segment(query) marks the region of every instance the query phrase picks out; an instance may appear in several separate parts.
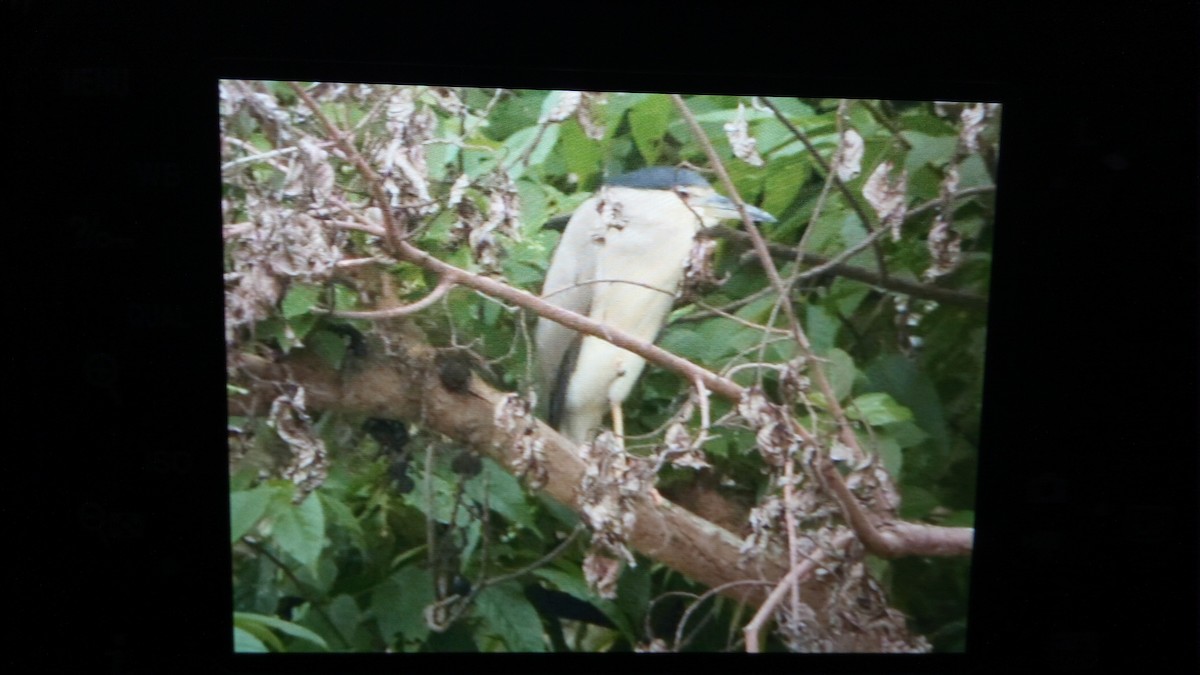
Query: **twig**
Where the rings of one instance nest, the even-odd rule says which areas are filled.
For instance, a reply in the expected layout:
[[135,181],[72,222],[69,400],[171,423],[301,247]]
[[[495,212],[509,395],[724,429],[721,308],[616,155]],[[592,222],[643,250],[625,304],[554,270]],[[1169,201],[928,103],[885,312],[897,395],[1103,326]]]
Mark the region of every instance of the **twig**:
[[709,402],[709,393],[702,380],[698,379],[693,381],[697,391],[698,405],[700,409],[701,419],[701,429],[697,440],[695,444],[697,448],[701,446],[705,440],[709,438],[708,433],[711,423],[711,416]]
[[675,294],[673,292],[645,283],[623,279],[605,279],[604,278],[584,281],[578,281],[541,296],[544,300],[561,293],[578,288],[583,286],[602,283],[623,284],[627,284],[637,286],[658,292],[674,298]]
[[[772,110],[778,120],[796,136],[811,154],[818,165],[823,171],[828,172],[833,171],[804,132],[795,126],[769,98],[763,97],[762,102]],[[874,230],[871,226],[872,221],[867,212],[846,185],[835,174],[834,183],[863,223],[870,230]]]
[[[730,302],[717,309],[727,312],[733,312],[773,292],[773,288],[767,286],[744,297]],[[716,315],[711,308],[709,310],[694,312],[685,316],[675,319],[673,323],[683,323],[699,321]],[[731,238],[728,233],[744,234],[739,231],[723,227],[715,227],[705,234]]]
[[[988,298],[974,294],[894,277],[882,278],[876,273],[868,269],[843,263],[827,268],[826,272],[888,290],[938,302],[942,304],[957,306],[983,311],[988,308]],[[712,229],[708,235],[728,239],[749,242],[749,234],[727,227],[721,226]],[[785,259],[795,259],[795,249],[777,244],[767,244],[773,256]],[[805,252],[800,261],[812,265],[822,265],[829,262],[829,258]],[[680,322],[700,320],[707,317],[702,311],[676,320]],[[742,306],[752,301],[748,296],[726,307]]]
[[232,160],[221,165],[222,174],[226,171],[242,165],[267,160],[275,157],[298,152],[299,148],[295,146],[291,146],[260,153],[255,155],[246,156]]
[[[308,586],[301,581],[287,566],[260,543],[248,537],[243,537],[242,541],[265,557],[279,568],[297,588],[298,591],[308,596]],[[350,647],[350,642],[324,608],[309,597],[304,597],[311,607],[328,623],[345,646]]]
[[[795,339],[805,356],[814,359],[815,355],[805,333],[800,325],[791,302],[786,300],[788,296],[787,287],[783,281],[770,255],[765,241],[746,211],[745,204],[720,160],[714,148],[681,96],[672,93],[672,99],[691,129],[694,136],[705,152],[713,169],[717,172],[722,184],[742,216],[744,226],[771,284],[785,301],[782,305]],[[855,451],[857,460],[865,457],[846,416],[823,369],[818,362],[814,361],[812,373],[826,399],[828,408],[838,426],[844,443]]]
[[349,268],[360,267],[378,264],[381,265],[391,265],[395,262],[382,257],[364,257],[360,258],[341,259],[334,264],[338,268]]
[[[759,653],[761,649],[759,633],[773,614],[780,601],[801,579],[809,574],[820,565],[820,560],[824,555],[823,551],[818,551],[792,568],[778,584],[759,608],[752,620],[743,629],[747,653]],[[853,533],[843,532],[832,541],[834,548],[841,549],[848,545],[853,538]]]
[[771,333],[790,335],[788,330],[755,323],[724,311],[721,309],[698,301],[695,304],[713,315],[733,321],[741,325],[766,332]]
[[318,310],[314,308],[313,313],[324,314],[337,318],[358,319],[383,319],[409,315],[425,309],[432,305],[445,296],[455,284],[444,276],[426,297],[407,305],[371,311]]
[[[727,583],[715,587],[698,596],[680,618],[676,631],[674,643],[674,650],[679,651],[691,641],[691,637],[683,641],[683,631],[693,612],[706,600],[717,595],[726,589],[742,585],[758,584],[770,586],[770,582],[752,579],[746,579]],[[696,636],[694,631],[692,637]]]
[[[874,245],[881,236],[889,232],[888,228],[881,227],[873,231],[861,241],[838,254],[824,263],[796,274],[796,279],[801,280],[818,276],[828,270],[843,263],[868,247]],[[889,277],[881,275],[881,281],[886,281]]]
[[576,526],[569,535],[552,550],[537,560],[519,569],[500,576],[487,579],[480,583],[481,590],[486,587],[496,585],[525,575],[549,563],[562,554],[585,528],[581,523]]
[[[815,203],[806,228],[795,247],[797,258],[802,257],[809,239],[816,228],[817,221],[823,210],[829,192],[837,176],[835,171],[830,170],[826,172],[825,180]],[[842,118],[839,114],[837,118],[838,143],[833,155],[835,163],[840,163],[845,144],[845,135],[842,130]],[[844,103],[844,98],[839,107]]]
[[902,145],[906,149],[912,149],[911,143],[901,135],[901,131],[892,120],[887,117],[867,100],[859,100],[858,103],[879,123],[890,131],[896,141]]
[[379,206],[384,222],[384,237],[394,251],[402,239],[401,233],[397,231],[397,227],[389,207],[389,201],[383,190],[383,181],[356,149],[350,140],[353,136],[341,132],[328,118],[321,109],[318,103],[298,84],[291,82],[289,86],[314,114],[331,138],[354,165],[369,185],[373,197]]

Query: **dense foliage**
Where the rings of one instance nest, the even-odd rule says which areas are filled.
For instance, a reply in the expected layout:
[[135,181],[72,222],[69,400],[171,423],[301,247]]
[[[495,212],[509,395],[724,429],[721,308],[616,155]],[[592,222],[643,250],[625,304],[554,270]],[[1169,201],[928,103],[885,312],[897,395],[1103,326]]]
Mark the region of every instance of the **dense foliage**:
[[[246,651],[502,651],[672,649],[737,650],[740,628],[752,613],[707,590],[647,558],[624,570],[614,600],[599,599],[580,570],[588,538],[576,514],[530,489],[495,463],[414,425],[405,427],[335,411],[307,410],[292,392],[290,413],[231,417],[231,533],[236,649]],[[860,438],[896,482],[905,520],[951,525],[973,524],[999,120],[998,107],[966,104],[695,95],[682,97],[717,151],[742,199],[775,215],[779,222],[763,227],[801,322]],[[438,258],[537,294],[559,233],[546,222],[570,213],[608,177],[653,164],[707,168],[708,158],[669,96],[322,84],[303,87],[337,128],[355,131],[355,145],[387,182],[392,211],[405,222],[412,242]],[[221,121],[227,263],[227,340],[230,351],[277,356],[310,348],[336,368],[351,368],[374,330],[367,319],[331,319],[322,309],[374,309],[386,296],[413,303],[429,293],[438,280],[417,265],[387,258],[378,237],[353,227],[336,228],[348,210],[370,214],[372,189],[287,83],[222,82]],[[657,345],[780,399],[799,353],[763,268],[732,221],[713,241],[711,280],[688,285]],[[413,319],[426,337],[505,391],[530,392],[532,313],[458,287]],[[970,560],[958,558],[869,559],[869,568],[896,606],[938,651],[963,649]],[[739,422],[733,403],[712,399],[712,438],[702,447],[711,470],[669,467],[658,476],[663,493],[683,495],[700,482],[746,510],[728,527],[743,536],[748,510],[774,493],[752,429]],[[688,382],[651,365],[624,408],[630,453],[650,454],[689,397]],[[819,392],[812,391],[793,410],[806,425],[831,435]],[[890,231],[814,275],[805,273],[857,247],[879,227]],[[373,258],[384,262],[340,267],[337,260]],[[301,446],[312,450],[306,466],[296,468]],[[301,243],[286,251],[271,248],[283,239]],[[447,601],[479,589],[468,604]],[[769,648],[795,646],[775,637]]]

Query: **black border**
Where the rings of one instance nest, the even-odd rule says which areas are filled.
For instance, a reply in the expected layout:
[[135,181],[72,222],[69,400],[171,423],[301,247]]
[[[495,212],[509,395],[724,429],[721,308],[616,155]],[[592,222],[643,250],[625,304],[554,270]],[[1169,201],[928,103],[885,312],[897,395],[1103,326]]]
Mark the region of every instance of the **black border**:
[[[11,220],[10,293],[16,302],[11,369],[17,383],[11,453],[34,464],[10,471],[16,596],[10,605],[21,628],[12,656],[47,668],[65,659],[119,672],[443,670],[459,660],[452,656],[232,659],[229,634],[220,267],[215,88],[218,77],[440,82],[465,85],[740,92],[909,99],[1001,100],[1004,112],[995,275],[992,288],[977,541],[967,655],[806,657],[705,655],[702,663],[721,669],[851,672],[988,672],[1027,668],[1084,673],[1110,667],[1186,673],[1197,659],[1197,237],[1197,16],[1191,2],[1149,8],[1055,7],[1028,14],[985,7],[976,15],[957,7],[619,7],[407,7],[386,18],[377,9],[277,4],[209,9],[52,7],[17,1],[4,7],[18,38],[7,47],[19,121],[8,124],[18,174],[33,179],[11,192],[31,213]],[[485,668],[668,670],[695,667],[696,658],[487,658]]]

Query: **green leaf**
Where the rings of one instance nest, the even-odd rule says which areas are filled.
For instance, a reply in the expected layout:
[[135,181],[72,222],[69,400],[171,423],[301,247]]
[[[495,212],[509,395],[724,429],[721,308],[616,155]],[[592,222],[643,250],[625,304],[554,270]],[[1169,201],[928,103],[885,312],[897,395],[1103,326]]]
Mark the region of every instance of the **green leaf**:
[[335,309],[339,310],[356,308],[358,304],[358,298],[354,291],[336,284],[333,288],[334,301]]
[[927,433],[940,454],[946,452],[949,446],[949,436],[942,404],[935,387],[929,377],[907,358],[900,355],[889,355],[876,360],[865,370],[871,389],[886,392],[912,412],[914,421]]
[[815,352],[821,353],[832,349],[835,343],[837,334],[840,328],[840,324],[837,318],[831,315],[829,311],[817,304],[808,304],[805,308],[805,325],[810,344]]
[[888,394],[881,392],[873,392],[856,397],[846,411],[848,417],[857,420],[863,420],[873,426],[879,426],[887,423],[911,420],[913,416],[911,411],[898,403]]
[[238,653],[265,653],[269,651],[267,647],[259,639],[242,628],[234,627],[234,651]]
[[875,439],[874,448],[876,453],[880,456],[884,467],[892,477],[899,478],[903,463],[903,452],[898,442],[885,434],[876,434]]
[[509,259],[502,262],[502,267],[505,278],[509,284],[520,288],[535,289],[539,288],[545,276],[542,270],[528,264]]
[[579,515],[556,500],[541,493],[536,494],[537,501],[546,512],[550,514],[557,522],[568,530],[572,530],[579,524],[580,520]]
[[870,292],[870,287],[862,283],[840,277],[832,281],[826,300],[827,306],[831,303],[842,316],[851,317]]
[[947,527],[974,527],[975,521],[975,514],[973,510],[959,510],[953,512],[943,520],[940,524]]
[[253,527],[265,514],[275,492],[273,488],[265,483],[253,489],[230,493],[230,524],[231,544],[237,541]]
[[620,126],[621,119],[629,109],[656,95],[643,93],[621,93],[608,95],[608,104],[604,107],[606,134],[606,139],[611,139],[615,141],[622,137],[614,138]]
[[764,198],[761,204],[762,208],[779,218],[794,202],[800,190],[811,174],[811,163],[807,156],[797,155],[768,163],[769,172],[764,183]]
[[[709,123],[719,123],[723,124],[732,120],[738,116],[738,111],[736,105],[735,107],[718,109],[694,115],[698,122]],[[765,119],[774,119],[774,114],[769,111],[761,111],[751,107],[746,107],[742,113],[745,119],[749,122]],[[696,107],[689,100],[689,107],[694,111]]]
[[933,136],[957,135],[957,131],[952,124],[943,119],[924,111],[912,111],[904,115],[900,122],[904,128],[913,132],[919,132]]
[[[558,140],[560,129],[558,124],[552,124],[547,126],[537,125],[531,126],[514,133],[503,143],[506,150],[504,164],[514,179],[519,178],[524,172],[526,165],[538,165],[544,162]],[[529,160],[524,161],[527,155]],[[535,141],[537,145],[533,147]]]
[[327,523],[344,529],[349,533],[352,541],[361,548],[366,546],[365,536],[360,522],[348,505],[339,499],[329,496],[322,492],[315,493],[321,500],[327,519]]
[[304,313],[287,320],[288,325],[290,326],[298,344],[302,343],[308,335],[311,330],[317,325],[319,318],[316,314]]
[[292,346],[292,342],[288,335],[289,328],[284,320],[276,316],[270,316],[257,323],[255,327],[255,334],[258,339],[265,342],[273,341],[277,341],[285,351]]
[[883,425],[883,427],[891,438],[895,439],[901,448],[906,448],[916,446],[928,439],[929,435],[916,424],[911,421],[901,421]]
[[708,349],[707,339],[699,334],[692,324],[683,324],[668,327],[659,341],[659,346],[668,351],[690,360],[700,361]]
[[[526,493],[516,478],[502,468],[491,458],[482,458],[483,470],[480,475],[467,482],[465,489],[467,495],[476,501],[484,504],[485,498],[488,506],[511,522],[528,529],[534,529],[536,524],[533,510],[528,502]],[[487,490],[486,497],[484,493],[485,481]]]
[[933,508],[939,505],[939,501],[934,494],[922,488],[905,484],[902,488],[902,499],[900,511],[901,518],[912,519],[924,519]]
[[[415,479],[415,489],[404,495],[404,503],[433,518],[440,523],[449,523],[455,506],[454,499],[455,486],[451,481],[435,472],[431,475],[423,475]],[[464,527],[468,525],[471,519],[466,509],[460,506],[455,514],[455,524]],[[432,489],[432,500],[428,498],[427,479]],[[432,501],[432,513],[430,513],[430,501]]]
[[292,284],[281,305],[283,316],[289,319],[309,312],[315,305],[320,295],[320,288],[315,286],[303,284]]
[[761,339],[761,332],[756,329],[744,326],[725,318],[712,318],[697,324],[676,326],[666,333],[661,342],[663,348],[690,359],[706,364],[715,362],[758,343]]
[[663,95],[653,95],[629,110],[629,120],[634,142],[646,165],[651,166],[657,163],[659,159],[672,108],[669,98]]
[[[581,576],[581,572],[577,568],[574,574],[552,567],[544,567],[533,571],[534,575],[551,583],[560,591],[593,605],[609,618],[626,637],[631,639],[636,635],[629,620],[613,601],[601,599],[593,593]],[[628,573],[627,569],[623,574]]]
[[734,315],[740,318],[755,323],[766,324],[776,303],[776,298],[775,294],[769,294],[750,303],[736,311]]
[[330,602],[326,612],[332,621],[339,634],[345,637],[352,645],[356,642],[355,638],[363,618],[362,613],[354,599],[350,595],[342,594],[336,597]]
[[265,649],[277,652],[281,652],[285,651],[285,647],[279,637],[263,624],[257,621],[245,620],[239,622],[235,616],[235,629],[240,629],[254,637],[262,643]]
[[322,329],[311,334],[306,338],[306,344],[336,371],[340,369],[347,350],[346,340],[341,336]]
[[639,559],[639,565],[635,568],[626,568],[619,579],[615,604],[620,609],[633,625],[641,625],[651,599],[651,578],[650,569],[651,565],[648,560]]
[[240,622],[254,622],[263,624],[280,632],[312,643],[327,650],[328,646],[323,638],[309,629],[291,622],[272,616],[250,613],[234,612],[235,625],[245,625]]
[[[539,231],[548,218],[548,197],[547,192],[542,185],[527,176],[516,182],[516,185],[520,201],[521,219],[521,235],[526,237]],[[520,248],[519,244],[513,248]]]
[[856,374],[855,364],[852,357],[842,349],[835,348],[830,350],[823,356],[829,362],[825,364],[826,368],[826,374],[838,400],[843,400],[850,394]]
[[912,145],[906,156],[904,167],[910,174],[918,169],[929,165],[940,166],[945,164],[951,157],[957,144],[957,135],[941,136],[930,136],[923,133],[912,131],[904,131],[900,134]]
[[965,159],[961,164],[959,168],[959,174],[960,178],[959,189],[962,189],[979,186],[989,186],[993,184],[991,177],[982,158],[976,154],[972,154]]
[[400,636],[408,643],[420,643],[428,637],[430,630],[423,617],[424,608],[435,600],[432,578],[428,571],[411,565],[399,570],[378,586],[372,594],[371,609],[385,641],[392,643]]
[[257,469],[251,466],[247,466],[240,469],[230,477],[230,493],[235,493],[249,490],[257,477]]
[[474,607],[476,615],[482,620],[476,634],[500,637],[510,652],[546,652],[546,646],[542,638],[543,630],[540,618],[537,612],[525,597],[518,583],[512,581],[488,587],[477,596]]
[[324,546],[325,523],[324,514],[320,500],[311,496],[298,505],[280,510],[276,515],[271,527],[271,536],[280,547],[303,565],[314,566]]
[[596,175],[602,166],[603,158],[603,152],[599,142],[588,137],[579,123],[573,118],[563,123],[560,138],[560,149],[568,171],[575,174],[580,185],[589,185],[592,177]]

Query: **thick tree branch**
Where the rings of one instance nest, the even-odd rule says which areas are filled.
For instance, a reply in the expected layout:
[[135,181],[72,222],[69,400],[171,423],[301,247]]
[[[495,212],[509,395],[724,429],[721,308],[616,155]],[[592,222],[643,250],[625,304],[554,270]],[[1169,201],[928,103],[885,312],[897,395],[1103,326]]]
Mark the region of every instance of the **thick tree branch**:
[[[410,333],[403,341],[405,353],[390,359],[378,358],[354,365],[341,375],[312,354],[302,353],[280,365],[248,354],[239,356],[239,369],[249,376],[245,384],[252,394],[231,401],[235,414],[251,414],[272,399],[275,385],[285,381],[304,385],[309,406],[417,422],[428,429],[441,433],[501,463],[508,470],[516,474],[512,438],[495,424],[495,409],[509,396],[472,377],[466,391],[453,392],[441,383],[435,350]],[[648,494],[636,503],[637,523],[629,539],[633,548],[705,585],[716,586],[749,578],[775,583],[788,570],[785,562],[774,557],[739,567],[741,538],[669,502],[656,503]],[[573,444],[543,423],[537,422],[537,432],[544,441],[547,480],[541,491],[565,505],[579,511],[578,490],[585,468]],[[733,586],[727,596],[757,605],[766,594],[758,587]],[[810,592],[818,600],[823,587],[814,587]]]
[[866,549],[882,558],[891,558],[909,556],[955,556],[970,555],[973,545],[974,529],[966,527],[946,527],[893,521],[877,524],[876,519],[863,509],[834,466],[826,457],[820,457],[818,471],[827,489],[841,505],[843,514]]

